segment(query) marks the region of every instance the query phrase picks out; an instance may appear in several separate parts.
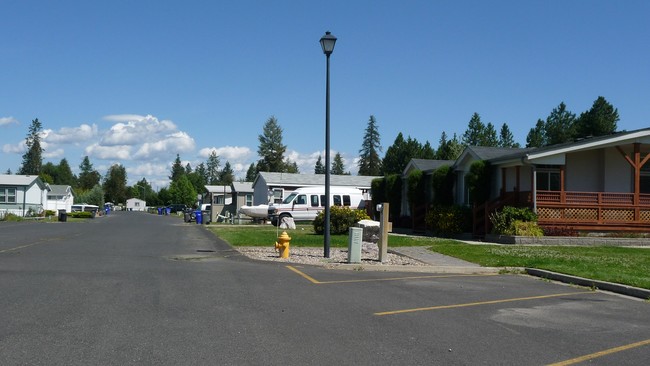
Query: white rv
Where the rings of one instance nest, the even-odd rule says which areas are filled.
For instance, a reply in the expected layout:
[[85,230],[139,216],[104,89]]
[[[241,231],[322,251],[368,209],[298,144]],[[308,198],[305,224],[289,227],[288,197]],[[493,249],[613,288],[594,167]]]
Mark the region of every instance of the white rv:
[[[268,217],[273,225],[277,225],[284,217],[290,217],[297,221],[311,221],[315,219],[319,212],[324,211],[325,193],[325,186],[299,188],[294,191],[279,204],[270,204],[268,207]],[[353,187],[344,187],[332,186],[330,189],[330,206],[342,206],[349,207],[353,209],[363,209],[365,206],[364,196],[361,190]]]

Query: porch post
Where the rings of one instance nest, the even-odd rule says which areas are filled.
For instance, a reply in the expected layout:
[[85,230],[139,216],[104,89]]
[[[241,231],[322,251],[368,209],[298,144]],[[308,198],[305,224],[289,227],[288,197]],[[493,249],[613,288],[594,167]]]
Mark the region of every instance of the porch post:
[[537,215],[537,201],[536,192],[537,188],[536,184],[537,172],[535,167],[533,164],[532,168],[532,172],[533,178],[531,184],[532,182],[532,190],[531,188],[532,193],[533,213],[534,211]]
[[566,203],[566,193],[564,189],[564,173],[566,166],[567,165],[560,165],[560,202],[562,203]]
[[634,205],[637,206],[639,205],[640,189],[640,173],[641,169],[640,148],[640,143],[634,143],[634,171],[635,169],[634,176]]
[[501,187],[500,192],[502,200],[505,197],[507,184],[506,183],[506,168],[502,166],[501,171],[502,175],[501,180]]
[[519,204],[520,198],[520,166],[516,166],[515,168],[516,172],[516,184],[514,188],[515,194],[515,201],[518,205]]

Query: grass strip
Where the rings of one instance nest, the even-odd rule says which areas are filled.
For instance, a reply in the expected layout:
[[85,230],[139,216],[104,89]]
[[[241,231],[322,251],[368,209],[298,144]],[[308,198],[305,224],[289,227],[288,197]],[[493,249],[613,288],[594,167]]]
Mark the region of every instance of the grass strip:
[[[426,246],[433,251],[489,267],[528,267],[541,269],[598,280],[623,284],[643,288],[650,289],[650,248],[629,248],[605,246],[532,246],[487,244],[483,245],[469,244],[454,240],[432,238],[391,235],[389,239],[389,247],[408,246]],[[210,229],[218,236],[234,246],[272,246],[276,241],[278,235],[284,230],[268,225],[210,225]],[[286,230],[291,238],[291,245],[295,247],[323,247],[323,236],[315,234],[311,225],[298,225],[296,230]],[[331,235],[331,247],[347,247],[348,239],[347,235]]]

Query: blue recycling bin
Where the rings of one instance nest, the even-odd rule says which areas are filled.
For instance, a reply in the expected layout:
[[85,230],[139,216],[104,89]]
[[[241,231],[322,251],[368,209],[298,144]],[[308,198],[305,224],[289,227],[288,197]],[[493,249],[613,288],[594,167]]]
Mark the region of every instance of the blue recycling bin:
[[162,215],[162,208],[160,207],[157,208],[158,212],[158,215]]
[[195,210],[195,220],[197,224],[202,224],[203,220],[202,222],[203,219],[201,210]]
[[171,213],[171,209],[172,208],[168,207],[164,209],[166,210],[166,215],[170,215]]

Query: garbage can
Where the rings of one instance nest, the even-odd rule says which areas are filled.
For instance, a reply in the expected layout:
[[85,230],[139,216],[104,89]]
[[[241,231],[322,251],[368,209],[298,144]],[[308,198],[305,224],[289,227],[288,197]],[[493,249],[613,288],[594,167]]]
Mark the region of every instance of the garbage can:
[[184,211],[183,214],[184,218],[184,222],[186,222],[186,223],[191,221],[190,217],[190,213],[186,211]]
[[206,211],[208,210],[200,212],[202,213],[202,218],[203,224],[207,224],[206,225],[210,223],[211,219],[210,215],[210,211]]
[[158,212],[158,215],[162,215],[162,208],[160,207],[157,208]]
[[202,224],[203,221],[202,214],[201,210],[196,210],[195,213],[195,219],[197,224]]
[[58,211],[58,221],[61,222],[67,222],[67,213],[65,209],[61,209],[59,210]]
[[170,207],[166,207],[165,209],[166,211],[166,215],[170,215],[171,213],[171,209]]

